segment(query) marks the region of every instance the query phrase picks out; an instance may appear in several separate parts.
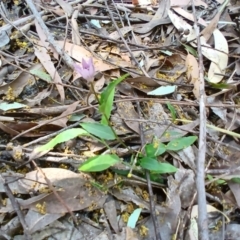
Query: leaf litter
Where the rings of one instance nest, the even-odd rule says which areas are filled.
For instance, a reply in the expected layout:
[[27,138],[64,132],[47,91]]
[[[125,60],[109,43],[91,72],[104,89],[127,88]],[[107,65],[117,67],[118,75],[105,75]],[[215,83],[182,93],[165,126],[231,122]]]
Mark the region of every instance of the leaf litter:
[[[0,8],[0,96],[1,167],[0,182],[1,202],[0,213],[1,225],[0,229],[3,239],[158,239],[225,239],[239,235],[240,221],[238,216],[240,183],[239,140],[239,83],[239,1],[193,1],[200,35],[196,34],[192,1],[163,0],[159,1],[81,1],[27,1],[2,1]],[[206,127],[204,165],[205,177],[202,185],[198,178],[202,127],[200,106],[203,95],[206,106]],[[207,202],[203,210],[195,195],[202,191]],[[208,218],[208,227],[203,230],[202,217]],[[204,93],[200,91],[202,87],[202,81],[205,81]],[[200,42],[203,61],[199,52]]]

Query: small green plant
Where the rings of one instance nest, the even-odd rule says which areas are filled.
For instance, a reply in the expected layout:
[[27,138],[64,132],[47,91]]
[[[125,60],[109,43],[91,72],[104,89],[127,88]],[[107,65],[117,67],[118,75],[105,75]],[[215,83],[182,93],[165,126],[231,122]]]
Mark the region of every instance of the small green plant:
[[[90,85],[92,90],[94,93],[99,104],[99,112],[102,114],[101,123],[85,122],[80,124],[81,128],[70,129],[63,132],[58,135],[46,144],[36,149],[36,151],[48,151],[55,147],[58,144],[70,140],[79,136],[88,136],[93,138],[104,144],[107,148],[111,150],[106,141],[111,140],[118,140],[123,144],[112,127],[109,121],[113,105],[114,95],[116,86],[128,76],[128,73],[115,80],[110,83],[100,95],[100,97],[98,97],[94,89],[93,83],[95,72],[95,70],[92,59],[86,60],[83,59],[82,66],[75,65],[75,68]],[[145,146],[145,155],[141,154],[135,158],[137,158],[137,163],[144,169],[149,170],[154,173],[169,173],[176,172],[177,169],[171,164],[158,161],[157,157],[161,155],[166,151],[178,151],[193,144],[198,137],[192,136],[190,137],[183,137],[171,141],[166,145],[155,139],[154,142]],[[105,155],[99,155],[90,158],[79,167],[79,171],[92,172],[102,171],[122,161],[116,154],[107,154]],[[176,118],[176,114],[172,105],[168,102],[168,106],[174,119]]]
[[[128,74],[126,74],[111,82],[101,94],[99,99],[99,111],[102,115],[101,123],[84,122],[79,125],[83,128],[76,128],[67,130],[61,133],[54,138],[46,144],[36,149],[37,152],[44,151],[48,151],[54,148],[58,144],[70,140],[79,136],[88,136],[94,138],[103,143],[106,147],[110,149],[105,140],[114,140],[118,138],[118,137],[109,123],[109,119],[111,114],[113,104],[115,89],[116,86],[128,76]],[[89,158],[84,164],[82,164],[79,170],[87,172],[95,172],[104,170],[117,163],[121,161],[115,154],[108,154],[106,155],[101,155],[94,157]],[[83,61],[82,67],[76,65],[76,70],[91,84],[93,80],[94,76],[93,60]]]
[[153,143],[147,144],[145,147],[145,156],[141,157],[139,160],[139,165],[143,168],[155,173],[163,174],[164,173],[172,173],[177,171],[177,168],[172,165],[169,163],[159,162],[157,158],[159,156],[163,154],[164,152],[169,151],[178,151],[190,146],[191,145],[196,141],[197,137],[195,136],[191,136],[187,137],[184,137],[172,140],[167,144],[166,145],[162,143],[157,139],[154,139]]

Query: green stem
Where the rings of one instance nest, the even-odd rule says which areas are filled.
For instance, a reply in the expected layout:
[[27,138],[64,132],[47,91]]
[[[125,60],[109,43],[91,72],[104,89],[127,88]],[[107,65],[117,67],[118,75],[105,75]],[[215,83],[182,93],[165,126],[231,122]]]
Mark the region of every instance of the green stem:
[[[115,138],[126,148],[131,151],[133,150],[127,146],[119,137],[116,133],[109,120],[105,113],[106,112],[101,113],[103,114],[108,123],[108,125],[111,129],[114,134]],[[93,82],[91,82],[90,85],[90,93],[91,91],[94,95],[99,105],[100,107],[101,105],[101,104],[97,94],[94,88]]]

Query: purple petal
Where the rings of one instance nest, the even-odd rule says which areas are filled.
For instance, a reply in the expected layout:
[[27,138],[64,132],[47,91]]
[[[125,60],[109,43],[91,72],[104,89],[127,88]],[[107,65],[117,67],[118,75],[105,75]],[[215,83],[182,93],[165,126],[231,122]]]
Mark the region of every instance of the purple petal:
[[89,67],[89,63],[87,61],[86,62],[84,58],[82,58],[82,63],[83,69],[88,69]]
[[90,58],[86,60],[83,57],[82,62],[82,66],[80,66],[76,64],[74,64],[75,70],[80,74],[81,74],[82,77],[89,82],[92,82],[94,80],[95,70],[93,60],[94,59]]
[[89,67],[90,72],[94,75],[95,73],[95,69],[94,65],[93,60],[92,58],[89,59],[89,63],[90,69]]
[[77,64],[74,64],[74,67],[76,71],[77,72],[82,75],[82,69],[83,71],[82,67]]

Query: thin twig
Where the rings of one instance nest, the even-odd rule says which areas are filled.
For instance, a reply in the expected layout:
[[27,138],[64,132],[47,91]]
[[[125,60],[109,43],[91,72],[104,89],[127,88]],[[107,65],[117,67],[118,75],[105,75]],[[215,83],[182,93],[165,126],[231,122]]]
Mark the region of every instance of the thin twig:
[[194,19],[194,27],[196,35],[197,41],[197,46],[199,58],[199,94],[200,96],[199,101],[200,123],[199,142],[199,146],[197,164],[197,169],[196,184],[197,188],[198,212],[198,232],[200,240],[209,240],[208,231],[208,226],[207,205],[206,201],[205,182],[205,167],[206,145],[206,108],[205,101],[206,103],[205,90],[205,85],[203,65],[203,59],[201,45],[199,30],[197,23],[195,6],[193,0],[191,0],[192,4],[193,13]]

